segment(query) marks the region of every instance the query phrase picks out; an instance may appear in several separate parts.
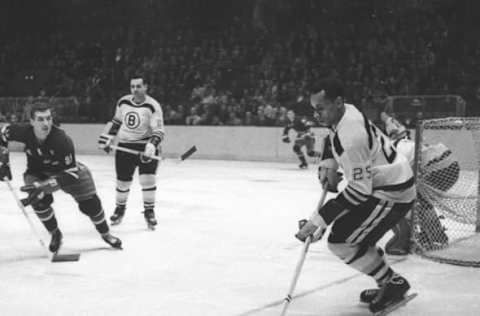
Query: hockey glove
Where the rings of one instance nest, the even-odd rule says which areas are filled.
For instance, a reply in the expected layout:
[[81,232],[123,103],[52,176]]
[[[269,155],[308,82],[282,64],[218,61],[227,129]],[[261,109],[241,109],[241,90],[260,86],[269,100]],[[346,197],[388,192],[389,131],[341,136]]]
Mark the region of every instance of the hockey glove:
[[0,147],[0,181],[4,181],[4,179],[12,180],[12,176],[9,164],[9,152],[8,148],[1,146]]
[[28,192],[28,197],[21,200],[22,204],[26,206],[33,204],[43,199],[45,196],[54,192],[60,188],[56,179],[52,178],[44,181],[38,181],[28,185],[23,186],[19,189],[23,192]]
[[338,184],[342,179],[342,174],[336,170],[338,170],[338,163],[332,158],[323,160],[319,164],[318,173],[318,177],[321,184],[327,183],[327,189],[329,192],[336,193],[338,192]]
[[283,135],[282,141],[285,143],[290,143],[290,139],[289,136],[285,135],[284,137]]
[[327,225],[321,216],[316,212],[313,213],[311,217],[308,221],[304,219],[299,222],[299,230],[295,236],[298,239],[303,242],[311,235],[311,243],[315,242],[321,239],[326,231]]
[[110,135],[104,133],[100,135],[98,141],[98,148],[103,150],[107,153],[109,153],[111,151],[111,147],[110,147],[113,141],[114,137],[114,135]]
[[143,163],[148,163],[153,160],[150,158],[154,156],[155,156],[156,150],[156,149],[155,145],[149,142],[149,143],[146,144],[144,152],[140,155],[140,158]]

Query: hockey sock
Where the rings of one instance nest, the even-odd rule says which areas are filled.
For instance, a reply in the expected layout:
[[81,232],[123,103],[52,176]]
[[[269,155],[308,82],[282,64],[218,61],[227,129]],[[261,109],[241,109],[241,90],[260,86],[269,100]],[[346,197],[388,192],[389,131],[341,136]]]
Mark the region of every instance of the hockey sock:
[[140,183],[142,187],[142,193],[143,197],[144,209],[154,209],[155,203],[156,187],[155,178],[155,174],[141,174],[140,177]]
[[43,210],[34,210],[36,214],[43,224],[47,230],[51,233],[57,229],[58,229],[58,225],[54,212],[53,208],[49,207]]
[[105,218],[105,214],[100,201],[96,193],[94,196],[87,200],[82,201],[78,202],[80,211],[89,217],[94,225],[96,229],[100,234],[104,234],[109,232],[109,228]]
[[367,247],[355,246],[347,244],[337,244],[329,243],[329,247],[331,251],[341,258],[347,265],[374,278],[377,284],[381,285],[388,281],[394,272],[385,260],[383,254],[383,250],[373,246]]
[[297,155],[301,163],[305,164],[307,163],[304,155],[303,154],[299,154]]
[[130,188],[132,181],[126,181],[118,180],[117,178],[116,197],[116,206],[121,206],[125,207],[127,202],[130,189]]
[[100,209],[97,214],[90,216],[90,218],[96,229],[100,234],[104,234],[109,232],[109,228],[105,218],[105,215],[103,209]]

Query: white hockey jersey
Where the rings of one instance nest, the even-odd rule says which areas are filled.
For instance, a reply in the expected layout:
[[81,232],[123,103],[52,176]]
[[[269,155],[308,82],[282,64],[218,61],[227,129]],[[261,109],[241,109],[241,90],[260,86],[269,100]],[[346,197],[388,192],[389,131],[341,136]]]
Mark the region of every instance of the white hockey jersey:
[[129,94],[119,99],[117,103],[115,113],[112,122],[121,126],[120,127],[117,135],[120,142],[140,143],[147,142],[153,135],[160,137],[163,141],[164,135],[163,113],[161,107],[157,101],[151,97],[147,95],[145,101],[139,104],[135,103],[133,100],[133,95]]
[[384,134],[351,104],[345,104],[345,113],[337,125],[332,128],[329,134],[333,156],[343,170],[348,183],[344,190],[337,196],[337,200],[349,208],[357,206],[367,200],[370,195],[387,201],[408,203],[414,200],[416,195],[413,172],[406,158],[397,154],[390,139]]

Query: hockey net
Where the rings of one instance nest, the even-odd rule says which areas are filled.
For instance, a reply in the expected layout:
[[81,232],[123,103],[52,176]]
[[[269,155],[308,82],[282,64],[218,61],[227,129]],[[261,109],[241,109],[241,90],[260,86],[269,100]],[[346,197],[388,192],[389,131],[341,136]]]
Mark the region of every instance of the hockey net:
[[416,131],[415,171],[418,194],[412,218],[412,238],[415,251],[425,257],[441,262],[467,266],[473,266],[480,267],[480,190],[479,186],[480,176],[480,118],[459,118],[432,119],[419,122]]

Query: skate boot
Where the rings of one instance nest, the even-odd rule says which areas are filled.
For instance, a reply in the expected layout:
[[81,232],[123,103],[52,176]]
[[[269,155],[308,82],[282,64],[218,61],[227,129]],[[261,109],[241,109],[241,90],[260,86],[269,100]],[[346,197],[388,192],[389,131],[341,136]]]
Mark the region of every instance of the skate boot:
[[58,228],[51,232],[51,240],[49,246],[49,250],[53,253],[57,253],[62,243],[63,237],[63,235],[59,229]]
[[307,169],[308,167],[308,163],[306,161],[302,161],[300,165],[299,166],[300,169]]
[[116,225],[120,224],[124,216],[125,212],[125,206],[117,206],[115,209],[114,214],[110,217],[111,223],[111,225]]
[[372,313],[376,313],[382,310],[395,303],[404,299],[405,295],[410,288],[410,286],[407,280],[401,276],[395,273],[388,281],[386,284],[381,287],[376,296],[369,304],[369,308]]
[[144,212],[144,216],[148,227],[150,230],[154,230],[156,225],[157,225],[157,220],[155,219],[155,215],[153,209],[146,209]]
[[379,288],[374,289],[372,288],[373,289],[369,289],[363,290],[360,294],[360,302],[363,303],[370,304],[375,298],[378,294],[380,290]]
[[109,233],[106,233],[101,235],[102,239],[108,244],[112,247],[118,249],[122,249],[122,243],[120,239],[114,236]]

